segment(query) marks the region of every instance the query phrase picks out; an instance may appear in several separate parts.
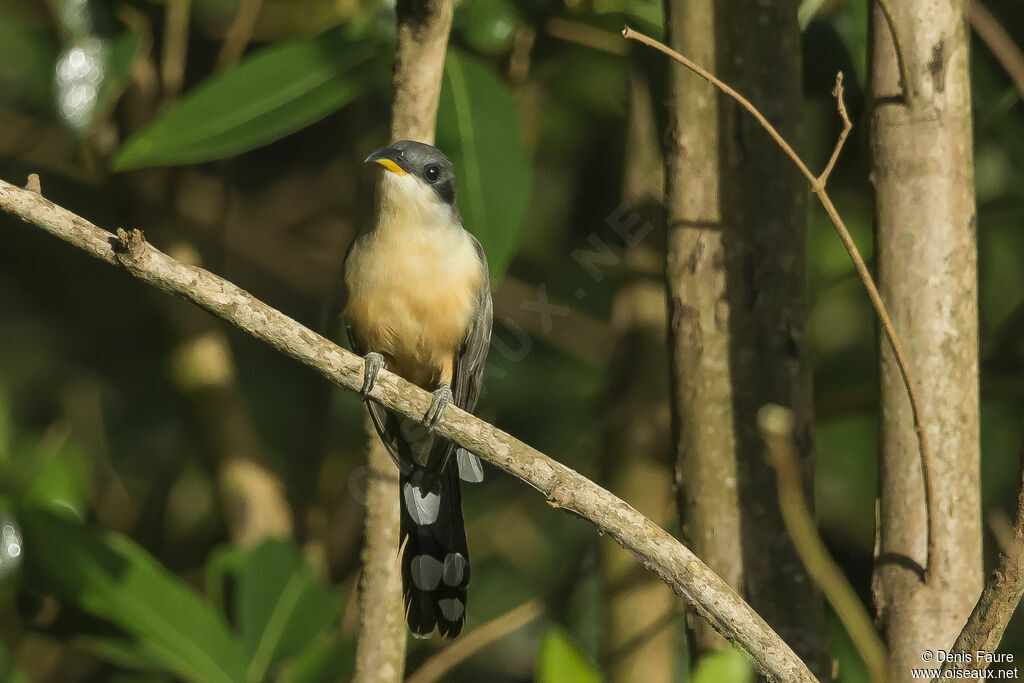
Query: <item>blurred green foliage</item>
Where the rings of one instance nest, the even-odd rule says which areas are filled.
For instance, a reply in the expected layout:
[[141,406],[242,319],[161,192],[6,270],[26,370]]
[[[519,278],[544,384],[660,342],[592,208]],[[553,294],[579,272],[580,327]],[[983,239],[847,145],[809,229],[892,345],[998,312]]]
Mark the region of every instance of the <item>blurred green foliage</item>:
[[447,151],[458,172],[458,203],[466,225],[471,226],[488,256],[492,280],[495,287],[513,255],[524,219],[530,183],[530,167],[527,149],[520,135],[514,133],[521,129],[514,99],[491,68],[454,48],[447,55],[437,122],[437,145]]
[[744,683],[751,680],[753,676],[752,669],[748,661],[742,653],[731,648],[719,652],[706,655],[697,662],[691,679],[692,683]]
[[312,38],[291,41],[268,48],[247,59],[237,67],[211,77],[173,105],[151,124],[136,133],[125,142],[113,159],[113,170],[124,171],[143,167],[198,163],[234,156],[278,140],[327,116],[359,96],[372,76],[379,75],[384,45],[365,39],[349,39],[341,28],[334,28]]
[[[228,545],[203,415],[169,372],[183,306],[157,301],[146,288],[0,216],[0,505],[21,527],[25,541],[20,570],[0,584],[0,681],[335,681],[351,675],[354,659],[350,599],[358,566],[360,465],[365,438],[360,403],[238,333],[228,332],[244,409],[267,462],[284,483],[297,521],[297,542],[269,541],[247,551]],[[163,249],[188,241],[206,265],[315,329],[331,331],[330,304],[345,248],[372,210],[373,174],[360,165],[367,152],[386,143],[394,17],[388,2],[267,0],[244,59],[218,74],[216,60],[236,0],[193,0],[184,93],[163,103],[157,93],[168,0],[0,0],[0,176],[11,181],[39,171],[46,196],[109,228],[136,223]],[[624,21],[659,32],[662,5],[654,0],[475,1],[458,3],[438,116],[438,144],[455,162],[465,223],[485,244],[495,282],[519,282],[607,326],[619,273],[595,281],[569,257],[594,234],[612,240],[606,221],[621,199],[628,66],[647,74],[655,105],[663,103],[664,62],[628,51],[615,35]],[[472,628],[536,596],[546,600],[546,616],[457,667],[451,681],[600,681],[602,590],[595,535],[586,523],[550,510],[516,482],[490,470],[486,482],[463,493],[475,568],[468,613]],[[864,599],[869,599],[877,462],[876,335],[869,304],[825,215],[811,202],[807,251],[816,401],[817,509],[826,541]],[[1024,108],[1019,94],[982,44],[972,45],[977,170],[982,369],[983,489],[986,520],[997,526],[1015,495],[1024,366],[1020,341],[1024,328]],[[495,348],[480,415],[600,482],[602,418],[608,376],[604,362],[574,351],[589,342],[560,315],[547,332],[519,299],[503,300],[499,289]],[[825,162],[838,128],[830,92],[836,70],[845,70],[854,130],[831,181],[832,194],[865,257],[873,253],[864,92],[868,0],[805,0],[800,9],[804,32],[805,153],[815,167]],[[738,653],[725,652],[696,663],[693,681],[748,681],[751,672]],[[867,680],[846,633],[833,622],[833,649],[843,683]],[[99,45],[100,56],[61,81],[56,69],[78,47]],[[436,644],[410,641],[409,672],[438,649]],[[1024,654],[1024,624],[1013,623],[1002,649]],[[58,105],[68,99],[89,104],[73,122]],[[1016,11],[1011,0],[985,2],[1004,21]],[[91,100],[70,91],[77,84],[96,88]],[[1019,45],[1024,27],[1005,21]]]
[[537,671],[535,679],[538,683],[598,683],[602,680],[595,667],[572,641],[562,629],[552,628],[545,635],[541,643],[537,664]]

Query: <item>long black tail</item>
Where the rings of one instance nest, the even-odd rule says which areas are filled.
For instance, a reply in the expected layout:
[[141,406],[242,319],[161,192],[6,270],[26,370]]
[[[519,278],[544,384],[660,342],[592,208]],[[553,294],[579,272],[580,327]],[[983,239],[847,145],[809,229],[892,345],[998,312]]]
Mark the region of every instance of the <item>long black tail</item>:
[[458,468],[453,457],[438,479],[427,490],[423,490],[425,470],[418,466],[408,475],[400,475],[401,538],[405,548],[401,559],[404,601],[408,626],[414,635],[427,638],[436,627],[443,637],[456,637],[464,626],[467,601],[467,588],[470,577],[469,557],[462,510]]

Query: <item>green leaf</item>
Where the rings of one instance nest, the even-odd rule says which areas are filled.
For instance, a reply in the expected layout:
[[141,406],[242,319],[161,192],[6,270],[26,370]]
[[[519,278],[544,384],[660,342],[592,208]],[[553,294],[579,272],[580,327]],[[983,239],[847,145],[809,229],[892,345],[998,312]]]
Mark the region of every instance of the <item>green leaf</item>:
[[499,281],[514,254],[522,228],[530,191],[531,165],[521,133],[515,102],[496,74],[482,63],[456,50],[449,49],[438,113],[437,135],[438,145],[452,159],[458,179],[458,203],[467,229],[479,238],[488,257],[493,287]]
[[183,679],[205,683],[237,683],[245,680],[245,657],[220,615],[204,600],[178,579],[169,573],[149,554],[123,535],[98,531],[43,510],[25,508],[21,516],[25,542],[25,576],[38,583],[40,589],[52,592],[95,616],[113,623],[134,639],[142,652],[155,662]]
[[79,446],[68,440],[67,434],[51,430],[38,444],[34,450],[34,470],[23,494],[23,502],[41,507],[66,509],[80,519],[84,518],[87,510],[91,507],[93,486],[91,462]]
[[90,652],[99,658],[123,668],[138,672],[157,673],[163,669],[134,641],[118,636],[84,636],[74,638],[73,643],[75,647]]
[[377,50],[369,41],[354,42],[344,37],[340,29],[333,29],[314,37],[288,42],[261,51],[227,72],[212,77],[187,94],[161,117],[126,141],[113,160],[114,169],[120,171],[149,166],[197,163],[232,156],[275,141],[323,118],[349,103],[362,92],[375,70],[366,68]]
[[821,7],[824,3],[824,0],[802,0],[799,5],[798,14],[798,20],[802,31],[806,29],[808,25],[815,17]]
[[548,631],[541,643],[537,666],[536,679],[538,683],[595,683],[602,680],[596,669],[562,629],[555,627]]
[[225,589],[228,577],[237,575],[247,556],[247,550],[231,545],[222,545],[212,550],[208,555],[204,570],[204,585],[206,596],[219,610],[226,612],[228,603],[225,593]]
[[702,656],[697,663],[690,683],[749,683],[752,679],[752,669],[745,655],[734,648],[730,648]]
[[331,590],[316,578],[297,547],[280,540],[267,540],[250,553],[240,571],[236,595],[237,621],[241,629],[243,642],[250,655],[248,680],[255,683],[264,680],[272,665],[302,650],[319,633],[329,626],[339,612],[337,598]]
[[123,92],[129,78],[133,62],[141,43],[138,35],[131,31],[126,31],[107,43],[107,56],[104,76],[100,86],[97,110],[98,115],[109,110]]

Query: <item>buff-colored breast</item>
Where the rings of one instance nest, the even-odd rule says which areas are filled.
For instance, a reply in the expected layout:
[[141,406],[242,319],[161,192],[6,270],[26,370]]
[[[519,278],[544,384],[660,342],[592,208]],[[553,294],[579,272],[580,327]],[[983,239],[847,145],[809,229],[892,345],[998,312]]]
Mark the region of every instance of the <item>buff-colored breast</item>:
[[345,279],[348,295],[344,316],[366,348],[384,355],[388,368],[425,389],[434,390],[441,381],[450,383],[455,360],[472,322],[483,277],[483,268],[469,234],[444,219],[448,216],[431,205],[419,206],[409,202],[397,209],[385,202],[377,228],[358,237],[347,260]]

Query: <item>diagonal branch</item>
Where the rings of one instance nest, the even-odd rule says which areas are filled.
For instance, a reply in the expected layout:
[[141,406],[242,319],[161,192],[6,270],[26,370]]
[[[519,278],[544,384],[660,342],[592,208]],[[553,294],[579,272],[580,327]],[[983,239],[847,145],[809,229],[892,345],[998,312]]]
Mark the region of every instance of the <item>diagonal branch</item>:
[[825,188],[825,182],[848,130],[840,78],[834,91],[840,113],[844,118],[844,131],[841,135],[832,159],[821,176],[815,176],[793,148],[755,106],[741,94],[696,63],[661,43],[627,26],[623,31],[624,36],[653,48],[670,57],[713,85],[732,98],[753,116],[805,176],[833,224],[861,279],[895,357],[909,400],[920,451],[928,532],[926,565],[921,578],[926,582],[930,570],[934,567],[935,549],[935,517],[932,513],[933,501],[932,459],[925,433],[920,405],[915,387],[916,383],[910,375],[909,365],[901,343],[872,276],[855,243]]
[[794,414],[790,409],[776,405],[765,405],[758,412],[758,423],[766,448],[768,457],[777,474],[779,504],[788,529],[802,561],[811,577],[821,588],[838,618],[849,634],[869,673],[870,680],[877,683],[885,680],[887,655],[885,647],[864,606],[841,569],[832,557],[819,533],[804,490],[803,477],[794,444]]
[[947,660],[936,680],[952,678],[954,670],[976,670],[985,671],[992,660],[977,656],[977,652],[995,653],[1004,633],[1024,594],[1024,451],[1021,456],[1021,480],[1019,485],[1017,508],[1011,539],[1000,555],[998,566],[986,583],[982,593],[967,621],[949,652],[955,654],[975,655],[969,659],[952,657]]
[[1024,53],[994,15],[978,0],[971,0],[967,5],[967,16],[971,25],[975,32],[1003,68],[1014,84],[1020,98],[1024,99]]
[[407,678],[405,683],[434,683],[440,680],[454,667],[496,641],[532,621],[543,613],[544,605],[539,599],[531,599],[506,613],[460,637],[443,650],[427,659],[414,673]]
[[[687,548],[632,507],[583,476],[511,436],[451,405],[436,430],[440,435],[454,441],[545,494],[548,504],[582,516],[617,541],[684,599],[720,633],[745,651],[756,667],[770,679],[792,683],[811,683],[816,680],[799,658],[746,602]],[[203,269],[179,263],[146,242],[138,230],[109,233],[34,192],[0,181],[0,209],[28,222],[151,285],[193,303],[308,366],[349,391],[358,391],[362,385],[363,360],[262,302],[235,285]],[[432,395],[388,371],[382,371],[370,397],[379,403],[406,416],[418,418],[426,412]]]

